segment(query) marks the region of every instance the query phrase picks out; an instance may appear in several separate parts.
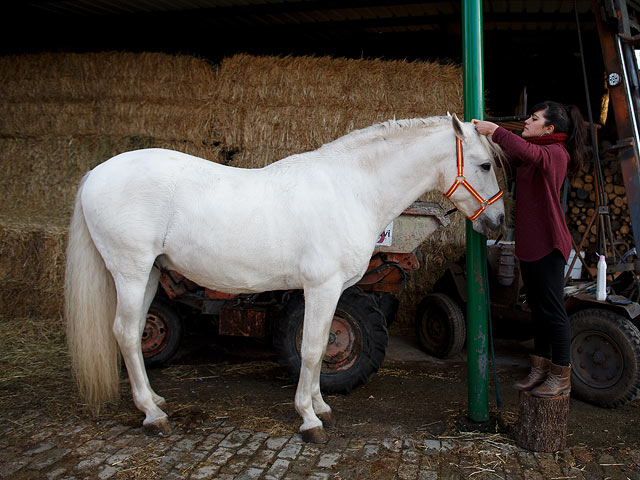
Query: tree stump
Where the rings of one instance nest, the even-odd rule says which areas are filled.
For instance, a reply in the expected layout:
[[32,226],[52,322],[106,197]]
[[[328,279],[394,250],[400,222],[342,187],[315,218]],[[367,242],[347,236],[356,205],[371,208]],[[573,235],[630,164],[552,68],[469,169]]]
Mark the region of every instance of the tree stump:
[[569,407],[569,394],[548,398],[535,397],[528,391],[519,393],[518,420],[514,429],[515,439],[518,446],[532,451],[549,453],[561,450],[566,447],[566,442]]

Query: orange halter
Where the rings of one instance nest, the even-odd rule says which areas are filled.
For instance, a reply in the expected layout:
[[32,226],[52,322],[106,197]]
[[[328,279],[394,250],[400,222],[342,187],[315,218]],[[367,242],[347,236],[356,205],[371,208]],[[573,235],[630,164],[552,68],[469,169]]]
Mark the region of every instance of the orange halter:
[[455,181],[449,190],[445,193],[443,195],[453,203],[454,202],[450,198],[460,185],[464,186],[473,196],[481,204],[478,210],[472,215],[467,217],[468,219],[473,221],[481,215],[488,206],[494,203],[503,196],[503,191],[501,190],[488,200],[486,202],[483,198],[466,180],[463,173],[463,156],[462,141],[458,138],[456,138],[456,151],[458,175]]

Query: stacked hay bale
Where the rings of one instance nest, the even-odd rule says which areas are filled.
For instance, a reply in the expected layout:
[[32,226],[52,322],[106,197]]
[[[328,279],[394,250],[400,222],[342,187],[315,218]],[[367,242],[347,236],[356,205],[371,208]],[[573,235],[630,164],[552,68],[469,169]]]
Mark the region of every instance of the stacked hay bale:
[[189,153],[215,158],[218,148],[207,143],[211,138],[209,109],[206,104],[215,88],[215,70],[205,61],[191,57],[174,57],[158,54],[135,54],[106,53],[102,54],[52,54],[0,57],[0,77],[3,87],[0,93],[0,187],[4,193],[4,201],[0,207],[0,274],[3,285],[0,295],[0,312],[7,316],[30,316],[36,314],[59,317],[61,312],[64,269],[64,242],[76,186],[85,172],[117,153],[138,148],[157,146],[180,149]]
[[[97,54],[47,54],[0,58],[0,78],[4,87],[0,95],[0,164],[3,172],[0,183],[6,198],[0,209],[0,273],[4,286],[0,295],[0,312],[6,316],[61,315],[64,264],[64,238],[77,184],[85,172],[115,154],[134,149],[155,146],[174,149],[238,167],[260,167],[291,154],[314,149],[357,128],[394,118],[424,117],[462,111],[462,87],[460,67],[435,63],[302,57],[258,57],[239,55],[224,60],[218,68],[197,57],[158,54],[105,53]],[[435,234],[424,249],[426,268],[417,273],[400,301],[410,310],[444,264],[464,251],[464,219],[456,218],[453,225]],[[438,194],[424,200],[442,201]]]
[[462,112],[462,92],[460,70],[457,66],[420,62],[339,59],[328,57],[291,57],[279,58],[238,55],[222,61],[218,78],[215,132],[224,145],[233,145],[239,151],[234,164],[245,167],[260,167],[291,154],[312,150],[351,131],[394,118],[411,118],[445,114],[447,110]]

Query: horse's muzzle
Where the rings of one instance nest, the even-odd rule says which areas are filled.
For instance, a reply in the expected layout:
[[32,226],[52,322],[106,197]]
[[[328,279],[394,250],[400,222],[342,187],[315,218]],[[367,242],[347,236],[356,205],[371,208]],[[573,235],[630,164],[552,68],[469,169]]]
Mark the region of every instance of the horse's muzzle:
[[479,217],[473,221],[473,229],[479,233],[486,235],[491,231],[496,231],[500,229],[504,222],[505,216],[502,212],[500,215],[494,218],[487,216],[489,215],[484,214]]

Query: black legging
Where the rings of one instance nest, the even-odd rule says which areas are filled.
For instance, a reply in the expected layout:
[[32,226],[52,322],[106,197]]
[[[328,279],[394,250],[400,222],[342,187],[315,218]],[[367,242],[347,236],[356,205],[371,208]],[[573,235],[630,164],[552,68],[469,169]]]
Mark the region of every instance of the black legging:
[[521,271],[527,295],[527,300],[531,309],[534,328],[534,349],[536,355],[550,359],[555,365],[567,366],[570,362],[570,352],[571,332],[569,320],[564,306],[564,272],[565,260],[560,250],[556,250],[539,260],[531,262],[520,261]]

